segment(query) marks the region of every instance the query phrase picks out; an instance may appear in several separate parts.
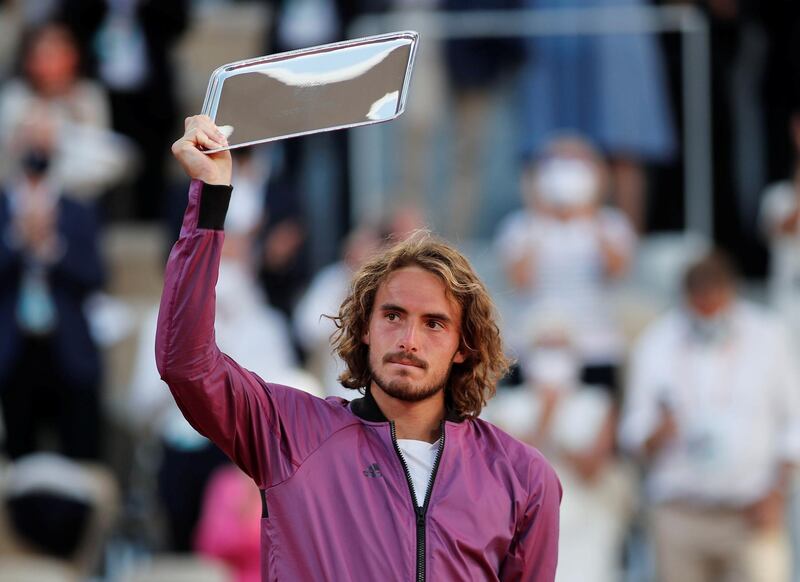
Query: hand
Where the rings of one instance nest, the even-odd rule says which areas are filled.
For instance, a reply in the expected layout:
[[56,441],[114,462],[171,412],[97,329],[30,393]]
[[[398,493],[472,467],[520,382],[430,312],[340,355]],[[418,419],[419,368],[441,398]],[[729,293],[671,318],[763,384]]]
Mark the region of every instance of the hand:
[[607,458],[592,451],[586,452],[578,452],[562,451],[561,454],[573,468],[577,474],[584,482],[589,483],[594,482],[606,465]]
[[784,513],[785,497],[780,487],[772,490],[766,495],[746,508],[746,515],[752,526],[759,531],[773,531],[779,529],[782,525]]
[[666,444],[675,439],[678,434],[678,425],[674,415],[668,407],[661,405],[661,421],[658,427],[645,443],[645,452],[648,456],[652,456],[659,452]]
[[190,178],[199,180],[211,185],[230,185],[232,176],[232,160],[230,151],[226,150],[212,154],[203,153],[202,149],[214,149],[227,146],[227,140],[210,118],[204,115],[198,115],[185,119],[185,134],[172,145],[172,152]]
[[56,214],[54,205],[44,204],[34,204],[18,213],[15,219],[15,229],[24,248],[33,255],[45,257],[54,246],[56,239]]

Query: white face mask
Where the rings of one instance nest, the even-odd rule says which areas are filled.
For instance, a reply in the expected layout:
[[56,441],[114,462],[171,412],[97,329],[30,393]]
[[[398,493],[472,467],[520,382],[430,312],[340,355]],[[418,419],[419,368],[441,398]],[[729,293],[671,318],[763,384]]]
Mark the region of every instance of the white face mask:
[[599,186],[595,170],[590,164],[582,160],[563,158],[554,158],[542,163],[538,171],[536,183],[536,188],[544,203],[561,208],[574,208],[584,206],[592,202],[596,195]]
[[712,317],[702,317],[693,312],[690,312],[690,325],[692,338],[701,343],[709,345],[721,343],[729,337],[732,329],[732,325],[727,313],[721,313]]
[[523,367],[526,377],[537,385],[543,385],[553,389],[569,390],[575,387],[578,381],[579,363],[573,353],[569,350],[552,348],[536,348]]

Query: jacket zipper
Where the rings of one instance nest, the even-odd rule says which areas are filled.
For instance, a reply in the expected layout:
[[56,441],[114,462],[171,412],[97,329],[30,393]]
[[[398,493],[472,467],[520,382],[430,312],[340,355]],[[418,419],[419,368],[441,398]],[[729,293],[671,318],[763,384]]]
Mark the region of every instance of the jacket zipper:
[[395,423],[391,420],[390,425],[392,442],[405,474],[416,518],[417,549],[416,578],[417,582],[425,582],[426,576],[425,566],[426,548],[425,518],[427,513],[433,484],[437,473],[445,442],[444,420],[440,425],[440,441],[428,483],[422,507],[418,506],[409,469],[400,449],[397,441]]

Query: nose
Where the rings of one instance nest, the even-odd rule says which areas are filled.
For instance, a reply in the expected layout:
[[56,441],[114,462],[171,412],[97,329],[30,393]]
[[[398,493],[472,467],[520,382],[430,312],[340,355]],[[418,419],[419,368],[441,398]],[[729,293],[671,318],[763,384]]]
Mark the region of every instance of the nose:
[[399,340],[398,348],[406,352],[417,352],[417,329],[415,323],[409,322],[404,327]]

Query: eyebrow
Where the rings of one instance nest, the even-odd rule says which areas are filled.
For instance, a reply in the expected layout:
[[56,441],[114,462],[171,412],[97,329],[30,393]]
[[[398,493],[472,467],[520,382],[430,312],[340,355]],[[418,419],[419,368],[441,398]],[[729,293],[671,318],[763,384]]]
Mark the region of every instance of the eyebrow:
[[[447,315],[443,313],[438,313],[435,312],[423,314],[423,317],[429,319],[433,319],[442,321],[446,323],[452,323],[452,318]],[[398,305],[394,304],[382,304],[379,309],[384,312],[391,311],[395,311],[403,314],[407,314],[408,310]]]

